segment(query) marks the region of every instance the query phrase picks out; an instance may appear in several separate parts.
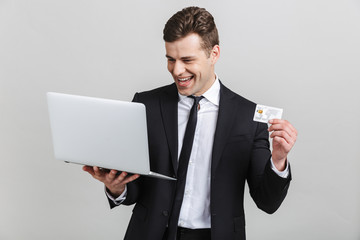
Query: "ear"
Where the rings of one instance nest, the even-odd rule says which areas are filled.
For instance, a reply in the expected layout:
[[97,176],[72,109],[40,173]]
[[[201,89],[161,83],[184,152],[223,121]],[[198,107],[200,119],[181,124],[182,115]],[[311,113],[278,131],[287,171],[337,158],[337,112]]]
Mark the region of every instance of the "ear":
[[212,64],[215,64],[219,58],[220,56],[220,47],[219,45],[215,45],[212,49],[210,55],[210,59],[211,57]]

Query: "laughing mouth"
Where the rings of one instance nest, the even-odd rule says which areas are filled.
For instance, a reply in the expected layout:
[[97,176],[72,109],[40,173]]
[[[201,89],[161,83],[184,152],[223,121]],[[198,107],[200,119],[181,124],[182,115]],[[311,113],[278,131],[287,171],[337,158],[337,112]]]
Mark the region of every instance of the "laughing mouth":
[[192,76],[184,78],[178,78],[178,81],[181,82],[185,82],[190,80],[194,77]]

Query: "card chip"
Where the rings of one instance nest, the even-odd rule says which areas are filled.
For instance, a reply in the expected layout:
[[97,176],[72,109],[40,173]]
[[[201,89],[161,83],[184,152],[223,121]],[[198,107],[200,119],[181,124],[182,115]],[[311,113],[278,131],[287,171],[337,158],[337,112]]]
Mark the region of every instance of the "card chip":
[[283,111],[284,110],[280,108],[276,108],[263,105],[256,105],[254,116],[253,120],[256,121],[266,123],[271,119],[281,119]]

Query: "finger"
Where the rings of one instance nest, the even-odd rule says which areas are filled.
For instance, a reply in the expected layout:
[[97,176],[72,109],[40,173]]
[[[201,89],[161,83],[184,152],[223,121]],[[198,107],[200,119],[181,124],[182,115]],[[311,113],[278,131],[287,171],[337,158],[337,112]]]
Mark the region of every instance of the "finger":
[[141,176],[138,174],[134,174],[134,175],[124,178],[126,179],[122,182],[126,184],[135,180]]
[[280,119],[271,119],[267,122],[271,124],[277,124],[282,123],[286,120]]
[[92,175],[94,175],[94,172],[92,167],[90,166],[83,166],[83,168],[82,169]]
[[103,174],[100,168],[96,166],[93,167],[93,168],[95,176],[100,177],[103,175]]
[[289,144],[286,141],[286,140],[280,137],[274,137],[273,140],[273,142],[275,142],[275,144],[273,143],[273,145],[274,147],[276,143],[277,144],[278,144],[282,150],[283,151],[286,153],[287,153],[289,148]]
[[269,123],[273,125],[276,124],[283,124],[287,126],[292,132],[296,132],[297,134],[297,130],[295,128],[289,121],[281,119],[272,119],[268,121],[270,122]]
[[276,130],[272,132],[270,136],[272,138],[276,137],[276,136],[284,138],[288,143],[291,143],[296,141],[296,134],[295,136],[293,132],[292,131],[289,135],[289,132],[285,130]]
[[291,148],[292,148],[293,144],[287,142],[284,138],[279,137],[275,136],[277,137],[274,137],[273,141],[280,145],[286,153],[290,152]]
[[[280,136],[274,136],[273,138],[273,142],[274,141],[281,144],[281,146],[285,148],[290,150],[294,145],[295,144],[295,140],[292,138],[287,138]],[[284,140],[285,143],[286,141],[286,145],[283,146],[282,143],[284,142],[280,141],[280,138]]]
[[128,175],[127,172],[122,172],[119,176],[115,178],[114,183],[115,184],[123,184],[123,182],[126,176]]
[[117,172],[117,170],[111,170],[106,176],[108,181],[113,181],[115,179]]
[[270,132],[282,131],[286,132],[290,137],[291,135],[292,137],[293,133],[286,125],[277,124],[273,124],[275,125],[270,126],[268,130]]
[[284,124],[284,123],[282,124],[275,124],[271,125],[268,129],[269,132],[276,131],[285,131],[291,136],[296,136],[297,134],[297,132],[294,132],[290,127],[288,124]]
[[285,126],[289,128],[290,128],[288,122],[286,120],[282,120],[276,119],[277,120],[273,120],[270,127],[269,128],[281,127],[285,127]]
[[295,128],[294,127],[295,131],[292,131],[291,127],[290,129],[290,125],[286,125],[288,124],[282,126],[277,124],[274,125],[269,128],[269,131],[278,132],[285,131],[292,140],[294,143],[296,140],[297,136],[297,132]]
[[285,131],[274,131],[270,136],[270,138],[280,137],[282,138],[288,143],[292,141],[292,137]]

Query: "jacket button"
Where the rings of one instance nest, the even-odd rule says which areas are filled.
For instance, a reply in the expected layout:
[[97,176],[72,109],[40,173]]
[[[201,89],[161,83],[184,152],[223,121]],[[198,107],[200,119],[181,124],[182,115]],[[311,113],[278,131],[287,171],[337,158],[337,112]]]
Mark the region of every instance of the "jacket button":
[[169,214],[169,212],[167,211],[163,211],[162,214],[163,216],[167,217]]

